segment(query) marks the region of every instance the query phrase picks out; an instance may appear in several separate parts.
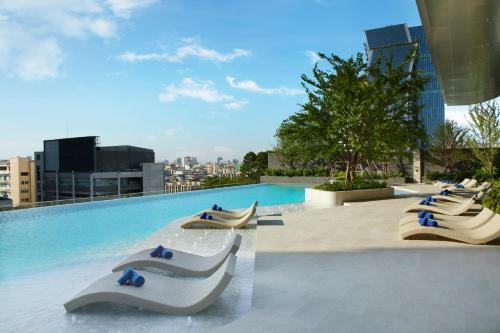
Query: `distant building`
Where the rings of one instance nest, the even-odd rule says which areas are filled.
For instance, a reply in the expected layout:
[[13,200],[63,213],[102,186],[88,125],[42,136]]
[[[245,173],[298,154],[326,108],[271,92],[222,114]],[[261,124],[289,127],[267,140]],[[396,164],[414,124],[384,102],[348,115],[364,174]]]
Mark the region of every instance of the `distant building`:
[[189,166],[191,167],[198,164],[197,159],[196,157],[192,156],[183,156],[185,157],[180,157],[176,159],[176,165],[179,167],[186,168],[184,167]]
[[0,160],[0,197],[3,199],[1,204],[5,205],[5,199],[10,199],[10,203],[15,207],[20,205],[32,203],[36,201],[35,162],[29,157],[15,157],[8,160]]
[[[443,124],[445,119],[444,111],[444,102],[430,53],[422,26],[408,27],[407,24],[399,24],[365,31],[366,42],[365,45],[368,56],[368,65],[380,58],[388,58],[392,56],[394,66],[400,65],[413,47],[417,46],[418,57],[416,62],[411,62],[407,70],[410,72],[421,71],[424,77],[429,80],[426,84],[420,98],[420,103],[422,107],[419,117],[423,124],[428,136],[432,136],[437,127]],[[384,67],[384,62],[382,61],[382,70]]]
[[41,201],[72,199],[90,197],[118,195],[145,192],[158,192],[164,190],[164,163],[155,163],[154,150],[130,146],[115,146],[101,147],[97,145],[98,137],[94,136],[69,138],[44,141],[44,152],[35,152],[35,162],[37,178],[37,198]]
[[0,197],[3,198],[10,198],[10,162],[7,158],[6,160],[0,160]]

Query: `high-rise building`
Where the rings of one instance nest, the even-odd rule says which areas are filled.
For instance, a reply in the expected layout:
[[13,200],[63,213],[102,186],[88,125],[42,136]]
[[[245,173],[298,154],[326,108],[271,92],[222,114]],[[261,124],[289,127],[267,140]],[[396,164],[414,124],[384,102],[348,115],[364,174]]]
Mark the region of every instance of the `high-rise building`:
[[36,201],[35,162],[29,157],[16,157],[6,160],[0,160],[0,197],[11,199],[12,206],[16,207],[24,204],[28,204]]
[[392,56],[393,65],[396,66],[400,65],[411,50],[416,46],[418,54],[417,60],[409,63],[408,72],[420,71],[424,77],[428,79],[420,97],[419,103],[422,107],[419,117],[423,124],[428,136],[432,136],[436,128],[444,123],[444,102],[430,53],[422,26],[408,27],[408,24],[399,24],[365,31],[366,42],[365,46],[368,56],[368,64],[374,63],[377,59],[382,58],[381,65],[382,71],[385,67],[384,60]]
[[164,163],[155,163],[154,150],[130,146],[113,146],[103,147],[97,145],[98,137],[94,136],[84,137],[49,140],[44,141],[44,151],[35,153],[37,181],[37,195],[41,201],[83,198],[87,197],[116,195],[145,192],[158,192],[164,190]]

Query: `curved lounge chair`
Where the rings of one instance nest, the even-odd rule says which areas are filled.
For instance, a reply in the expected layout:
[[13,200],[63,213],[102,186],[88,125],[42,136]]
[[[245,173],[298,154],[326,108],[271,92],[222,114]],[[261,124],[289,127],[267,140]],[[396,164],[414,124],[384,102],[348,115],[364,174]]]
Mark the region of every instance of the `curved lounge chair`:
[[[486,208],[484,208],[479,214],[475,216],[470,218],[460,217],[454,217],[454,219],[450,219],[450,216],[435,214],[433,220],[437,220],[438,226],[440,226],[451,229],[474,229],[480,227],[488,222],[495,214],[494,212]],[[418,216],[410,216],[404,218],[400,220],[399,226],[409,225],[413,225],[418,224]]]
[[233,238],[229,245],[220,252],[211,256],[202,256],[176,250],[169,249],[173,254],[172,258],[167,260],[163,258],[151,257],[150,254],[153,249],[147,249],[132,255],[111,270],[114,272],[121,271],[126,267],[132,267],[136,269],[141,269],[149,267],[157,268],[183,275],[192,276],[209,276],[219,268],[230,254],[236,254],[240,246],[242,238],[238,233]]
[[451,190],[460,191],[466,189],[472,188],[476,186],[477,184],[477,180],[475,179],[471,179],[471,180],[464,184],[460,183],[462,186],[463,184],[463,188],[457,188],[456,189],[455,184],[450,184],[449,186],[441,187],[445,189],[447,189],[446,188]]
[[487,191],[490,187],[490,183],[488,182],[484,182],[479,186],[474,186],[476,187],[470,186],[472,187],[466,186],[463,187],[465,188],[456,188],[452,190],[450,190],[454,193],[474,193],[483,192]]
[[210,227],[222,229],[229,229],[233,228],[236,229],[244,227],[245,225],[249,223],[255,214],[256,210],[256,206],[252,210],[247,212],[244,216],[237,219],[224,219],[214,216],[214,219],[210,220],[201,219],[200,216],[194,216],[187,221],[180,226],[185,229],[190,227],[197,226]]
[[430,203],[430,205],[420,205],[419,203],[413,204],[405,208],[404,212],[411,212],[416,211],[425,210],[432,213],[437,213],[445,215],[460,215],[464,213],[470,209],[474,204],[476,200],[475,196],[460,204],[454,204],[446,205],[435,203]]
[[443,237],[449,239],[471,244],[484,244],[493,240],[500,236],[500,215],[495,214],[495,216],[482,226],[474,229],[451,229],[440,227],[424,227],[417,224],[406,224],[399,227],[400,236],[404,239],[417,235],[431,235]]
[[[432,185],[442,188],[452,187],[456,184],[451,184],[439,181],[437,182],[436,182]],[[465,178],[462,182],[458,183],[465,186],[470,180],[471,179]]]
[[214,274],[205,279],[180,279],[143,271],[138,271],[146,280],[142,287],[126,286],[117,284],[117,279],[121,276],[121,272],[112,273],[96,281],[63,305],[67,312],[71,312],[83,306],[94,303],[105,302],[121,303],[165,314],[184,315],[192,314],[200,311],[211,305],[225,289],[233,277],[237,257],[231,254],[224,263]]
[[258,204],[258,201],[255,201],[249,208],[242,211],[235,212],[233,211],[228,210],[216,211],[211,209],[207,209],[195,215],[199,216],[204,213],[210,214],[210,215],[218,217],[225,219],[237,219],[243,217],[248,213],[256,208]]
[[[458,203],[462,203],[470,199],[472,197],[468,197],[460,195],[454,194],[450,194],[452,195],[432,195],[433,198],[437,199],[437,202],[447,202]],[[482,191],[481,191],[477,193],[477,199],[475,200],[480,200],[484,197],[486,193]]]

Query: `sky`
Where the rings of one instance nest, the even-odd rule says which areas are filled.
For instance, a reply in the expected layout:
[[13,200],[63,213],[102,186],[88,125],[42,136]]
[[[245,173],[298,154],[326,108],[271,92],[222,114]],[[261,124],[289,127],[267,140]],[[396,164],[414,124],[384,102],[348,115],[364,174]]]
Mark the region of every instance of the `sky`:
[[[271,149],[275,143],[274,134],[280,123],[290,115],[298,111],[305,98],[300,82],[300,74],[310,74],[319,52],[347,57],[363,50],[364,30],[401,23],[419,26],[420,20],[414,0],[66,0],[0,0],[0,157],[29,156],[43,148],[43,140],[68,137],[95,135],[100,137],[101,145],[131,145],[155,149],[156,160],[173,159],[179,156],[197,156],[200,161],[210,161],[221,155],[224,159],[241,158],[246,152]],[[447,109],[446,117],[464,123],[464,107]]]

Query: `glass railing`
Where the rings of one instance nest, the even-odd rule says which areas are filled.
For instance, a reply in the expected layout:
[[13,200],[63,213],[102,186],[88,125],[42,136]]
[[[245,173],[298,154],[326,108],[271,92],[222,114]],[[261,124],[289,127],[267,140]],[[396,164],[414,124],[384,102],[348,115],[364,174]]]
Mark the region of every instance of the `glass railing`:
[[246,185],[251,185],[252,183],[248,184],[223,184],[211,186],[207,186],[199,185],[195,186],[179,185],[169,189],[170,186],[166,186],[164,191],[146,192],[140,192],[117,195],[107,195],[95,196],[92,198],[88,197],[63,199],[46,201],[33,203],[22,203],[21,205],[14,207],[4,206],[0,206],[0,212],[3,211],[24,209],[55,206],[82,203],[121,199],[157,195],[172,195],[178,193],[223,188]]

